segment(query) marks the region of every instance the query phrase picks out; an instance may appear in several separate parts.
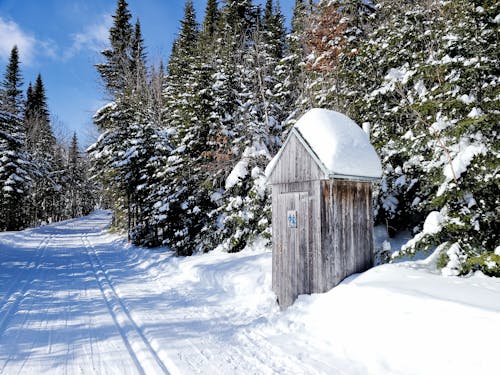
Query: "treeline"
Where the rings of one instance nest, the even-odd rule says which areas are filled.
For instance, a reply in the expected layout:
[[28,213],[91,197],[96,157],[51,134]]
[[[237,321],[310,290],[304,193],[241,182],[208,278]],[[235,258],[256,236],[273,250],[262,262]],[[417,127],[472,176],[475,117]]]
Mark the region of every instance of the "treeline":
[[33,85],[30,81],[25,97],[22,88],[23,84],[18,49],[14,45],[0,88],[0,230],[18,230],[28,227],[85,215],[95,208],[96,187],[87,180],[88,161],[80,151],[76,134],[74,134],[69,145],[64,145],[56,139],[52,129],[44,85],[40,74]]
[[[114,203],[116,224],[127,228],[133,242],[150,246],[168,245],[179,254],[186,255],[198,251],[208,251],[219,245],[228,251],[240,251],[252,236],[269,229],[269,206],[264,185],[264,167],[281,144],[282,124],[293,101],[293,78],[286,78],[289,72],[283,59],[287,42],[281,12],[270,0],[262,10],[250,1],[228,1],[220,8],[215,0],[208,1],[203,25],[197,25],[192,1],[187,1],[179,35],[174,44],[165,75],[162,67],[148,69],[139,20],[133,26],[127,3],[120,0],[110,30],[110,49],[103,52],[106,61],[97,67],[108,92],[115,100],[95,114],[95,123],[102,132],[100,139],[89,149],[96,169]],[[289,83],[277,85],[287,79]]]
[[145,49],[138,19],[134,25],[126,1],[119,0],[110,34],[111,47],[103,52],[104,62],[97,67],[112,102],[97,112],[94,121],[103,134],[90,149],[95,171],[115,205],[115,225],[126,227],[133,242],[149,246],[168,245],[182,256],[219,247],[226,251],[238,251],[258,235],[270,236],[270,207],[263,169],[281,145],[291,124],[310,107],[324,107],[344,112],[361,124],[369,125],[384,166],[384,174],[376,200],[376,221],[385,224],[392,234],[409,229],[416,236],[401,253],[410,254],[440,245],[440,263],[450,274],[462,274],[478,268],[491,275],[500,273],[498,168],[498,50],[497,46],[498,4],[493,1],[394,1],[328,0],[318,2],[296,0],[290,32],[286,31],[278,2],[268,0],[263,7],[254,5],[251,0],[208,0],[202,25],[197,25],[192,2],[187,0],[181,27],[166,68],[147,66]]
[[313,26],[306,32],[314,47],[305,62],[317,73],[311,81],[315,93],[313,104],[331,106],[345,112],[360,123],[370,123],[372,130],[372,140],[382,160],[384,172],[377,199],[376,221],[386,224],[391,233],[409,229],[415,236],[396,256],[411,255],[438,247],[439,263],[445,274],[458,275],[480,270],[487,274],[500,276],[500,246],[499,132],[498,44],[499,4],[494,1],[439,1],[398,1],[387,0],[370,3],[351,1],[322,1],[309,23]]

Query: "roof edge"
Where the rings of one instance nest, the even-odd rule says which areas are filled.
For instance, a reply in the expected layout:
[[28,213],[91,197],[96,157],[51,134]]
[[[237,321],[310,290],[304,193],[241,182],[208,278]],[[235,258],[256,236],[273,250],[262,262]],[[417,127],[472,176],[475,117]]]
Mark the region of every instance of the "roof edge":
[[265,183],[268,184],[270,178],[275,169],[279,159],[280,159],[281,155],[284,151],[292,136],[295,135],[299,141],[305,148],[307,152],[308,152],[324,174],[326,179],[331,173],[322,162],[308,143],[297,128],[293,127],[290,132],[285,141],[278,152],[272,159],[276,159],[274,164],[268,172],[266,178]]
[[381,180],[381,177],[362,176],[350,175],[340,174],[334,173],[330,173],[328,177],[330,178],[328,179],[333,179],[346,180],[364,182],[377,182]]
[[296,134],[296,136],[312,157],[313,159],[320,168],[325,175],[325,176],[329,176],[333,172],[328,169],[315,152],[297,128],[294,127],[291,133]]
[[290,132],[277,154],[272,158],[277,160],[276,161],[267,174],[266,178],[265,183],[268,184],[270,178],[280,158],[292,136],[295,135],[308,152],[324,174],[326,179],[337,179],[357,181],[366,182],[376,182],[381,180],[381,177],[365,176],[351,175],[335,173],[328,168],[324,164],[297,128],[293,127]]

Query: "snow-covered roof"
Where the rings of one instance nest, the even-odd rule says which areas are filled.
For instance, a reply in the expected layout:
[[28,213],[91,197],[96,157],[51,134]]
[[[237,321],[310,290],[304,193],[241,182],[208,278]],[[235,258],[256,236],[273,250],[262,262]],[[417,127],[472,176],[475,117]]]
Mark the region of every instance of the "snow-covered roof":
[[[340,113],[330,110],[315,108],[305,113],[296,123],[289,137],[296,135],[302,142],[321,168],[329,178],[348,178],[379,179],[383,173],[380,160],[366,133],[350,118]],[[281,150],[266,168],[266,175],[270,176],[280,156]]]

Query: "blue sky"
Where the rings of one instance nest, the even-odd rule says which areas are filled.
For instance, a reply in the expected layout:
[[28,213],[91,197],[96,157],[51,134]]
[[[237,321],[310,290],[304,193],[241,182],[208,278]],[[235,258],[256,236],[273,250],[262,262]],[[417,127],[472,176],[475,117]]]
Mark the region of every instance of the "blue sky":
[[[21,66],[25,84],[36,79],[37,74],[41,72],[47,91],[49,108],[53,116],[54,129],[58,135],[69,138],[75,130],[84,144],[91,142],[96,133],[92,126],[92,115],[106,100],[94,64],[102,60],[99,52],[107,45],[108,32],[116,6],[116,0],[0,0],[0,71],[3,76],[12,45],[17,44],[20,50]],[[167,60],[174,39],[179,30],[179,22],[183,17],[184,0],[128,0],[129,8],[134,18],[139,16],[148,53],[149,63],[156,63],[161,59]],[[295,0],[280,0],[281,6],[288,22]],[[202,18],[207,0],[194,0],[199,22]]]

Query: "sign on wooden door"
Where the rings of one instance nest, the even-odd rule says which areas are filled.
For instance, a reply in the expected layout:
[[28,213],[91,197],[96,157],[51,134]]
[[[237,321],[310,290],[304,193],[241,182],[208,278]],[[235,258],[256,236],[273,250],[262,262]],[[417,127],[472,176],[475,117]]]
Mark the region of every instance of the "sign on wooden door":
[[291,304],[299,294],[309,293],[310,287],[310,275],[309,230],[308,222],[309,212],[309,196],[307,192],[292,192],[279,194],[277,203],[276,228],[276,245],[277,252],[273,254],[274,270],[274,285],[280,304],[287,306]]
[[295,210],[288,210],[287,212],[287,216],[288,228],[297,228],[297,211]]

